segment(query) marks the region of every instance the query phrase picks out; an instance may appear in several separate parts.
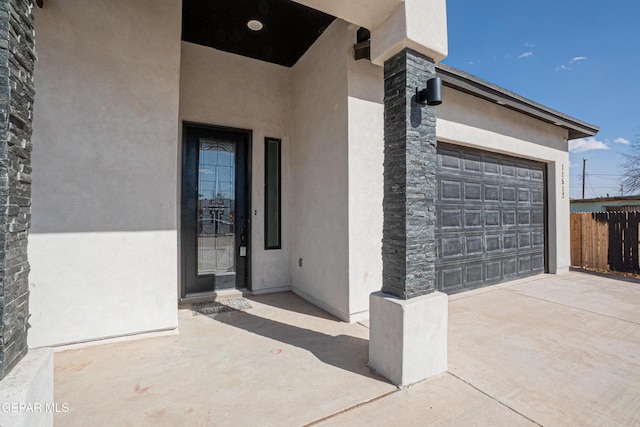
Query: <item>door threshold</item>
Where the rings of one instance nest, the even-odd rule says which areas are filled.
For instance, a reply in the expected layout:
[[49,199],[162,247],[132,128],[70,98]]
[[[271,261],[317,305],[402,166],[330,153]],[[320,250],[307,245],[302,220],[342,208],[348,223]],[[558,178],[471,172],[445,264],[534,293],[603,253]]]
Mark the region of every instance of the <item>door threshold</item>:
[[184,305],[202,302],[220,301],[221,300],[237,298],[241,298],[252,294],[245,288],[240,289],[234,288],[230,289],[224,289],[216,291],[212,291],[189,294],[179,300],[180,305],[185,304]]

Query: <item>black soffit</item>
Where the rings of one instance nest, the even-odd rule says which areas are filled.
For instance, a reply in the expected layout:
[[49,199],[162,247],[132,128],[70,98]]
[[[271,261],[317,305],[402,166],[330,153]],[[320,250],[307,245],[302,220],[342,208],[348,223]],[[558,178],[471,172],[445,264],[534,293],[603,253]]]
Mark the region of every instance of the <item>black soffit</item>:
[[[182,40],[288,67],[293,66],[336,17],[332,16],[289,0],[183,0],[182,33]],[[264,25],[260,31],[254,31],[248,28],[247,23],[251,20],[258,20]]]

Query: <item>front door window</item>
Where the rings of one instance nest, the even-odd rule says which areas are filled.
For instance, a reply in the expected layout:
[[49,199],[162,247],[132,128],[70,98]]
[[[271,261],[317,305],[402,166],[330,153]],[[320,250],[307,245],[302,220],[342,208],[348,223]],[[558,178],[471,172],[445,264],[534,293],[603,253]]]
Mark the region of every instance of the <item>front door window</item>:
[[235,191],[235,145],[230,142],[209,140],[202,138],[199,142],[198,212],[199,216],[197,224],[198,254],[198,275],[235,273],[235,218],[236,214]]

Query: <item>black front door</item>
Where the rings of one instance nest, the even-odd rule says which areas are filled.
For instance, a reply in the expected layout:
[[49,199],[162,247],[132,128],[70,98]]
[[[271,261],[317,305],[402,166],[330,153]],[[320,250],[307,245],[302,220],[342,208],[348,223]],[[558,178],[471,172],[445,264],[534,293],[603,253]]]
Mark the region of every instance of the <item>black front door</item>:
[[249,209],[248,190],[249,150],[251,135],[250,131],[213,127],[203,125],[185,124],[184,129],[182,172],[181,227],[182,297],[224,289],[247,288],[249,247]]

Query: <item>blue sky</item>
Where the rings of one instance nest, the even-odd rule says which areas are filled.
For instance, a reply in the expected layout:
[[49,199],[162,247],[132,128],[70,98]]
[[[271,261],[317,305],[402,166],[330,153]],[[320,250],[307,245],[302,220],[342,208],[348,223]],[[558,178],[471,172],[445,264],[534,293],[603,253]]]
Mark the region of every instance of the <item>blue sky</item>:
[[582,158],[587,159],[585,198],[620,194],[621,167],[630,148],[628,144],[636,138],[640,139],[640,0],[611,0],[607,2],[584,0],[447,0],[449,55],[443,62],[569,115],[600,127],[600,132],[595,138],[571,142],[570,147],[570,184],[572,199],[581,197]]

